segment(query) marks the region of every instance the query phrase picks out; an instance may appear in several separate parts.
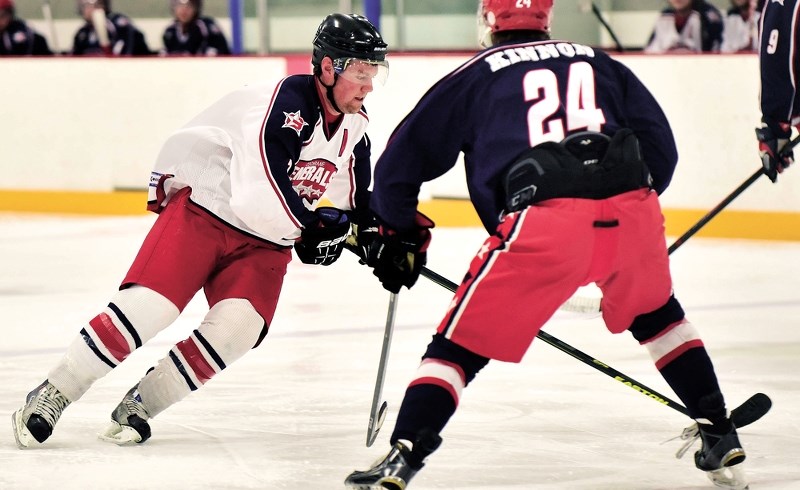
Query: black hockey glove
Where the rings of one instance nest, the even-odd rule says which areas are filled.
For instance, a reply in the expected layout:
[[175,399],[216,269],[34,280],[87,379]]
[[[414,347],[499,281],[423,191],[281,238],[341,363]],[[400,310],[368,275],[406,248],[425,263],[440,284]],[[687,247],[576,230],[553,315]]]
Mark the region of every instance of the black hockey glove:
[[783,172],[783,170],[793,163],[793,152],[791,148],[785,149],[791,135],[791,126],[787,123],[781,123],[776,130],[764,124],[760,128],[756,128],[756,135],[759,142],[759,152],[764,170],[765,175],[767,175],[773,183],[777,181],[778,174]]
[[319,219],[317,226],[312,226],[303,230],[299,239],[294,246],[297,256],[303,263],[327,266],[336,261],[340,256],[350,229],[350,223],[346,213],[334,207],[319,207],[314,211]]
[[410,288],[414,285],[426,263],[426,251],[431,239],[430,229],[436,225],[426,216],[417,211],[416,220],[416,229],[400,233],[380,225],[378,232],[368,252],[367,265],[373,268],[373,273],[380,281],[385,289],[393,293],[398,293],[403,285]]
[[360,258],[360,264],[366,264],[369,256],[369,252],[379,234],[379,225],[377,220],[371,212],[358,212],[353,215],[352,222],[352,234],[348,241]]

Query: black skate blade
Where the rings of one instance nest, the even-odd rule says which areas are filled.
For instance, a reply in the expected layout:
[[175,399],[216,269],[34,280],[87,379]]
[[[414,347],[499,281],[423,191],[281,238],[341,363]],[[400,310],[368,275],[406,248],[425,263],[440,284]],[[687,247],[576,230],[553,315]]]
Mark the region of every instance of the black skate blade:
[[764,393],[756,393],[743,403],[731,411],[731,420],[736,428],[740,428],[748,425],[758,420],[766,414],[771,409],[772,403],[771,399]]

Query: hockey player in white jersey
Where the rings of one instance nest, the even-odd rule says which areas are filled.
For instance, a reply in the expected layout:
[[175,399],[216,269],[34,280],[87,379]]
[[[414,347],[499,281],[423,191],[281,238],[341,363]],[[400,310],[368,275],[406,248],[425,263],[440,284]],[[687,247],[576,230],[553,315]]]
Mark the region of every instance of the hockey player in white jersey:
[[[273,317],[292,248],[304,263],[329,265],[339,257],[352,221],[363,228],[373,220],[368,211],[371,159],[364,99],[388,73],[387,44],[369,20],[357,15],[331,14],[322,21],[313,40],[313,74],[284,77],[275,87],[253,86],[231,93],[196,116],[168,139],[158,156],[150,182],[149,209],[159,214],[119,289],[105,309],[86,324],[41,385],[29,393],[25,404],[11,416],[17,446],[24,448],[43,443],[50,435],[63,410],[157,333],[171,324],[201,288],[211,309],[190,336],[176,345],[128,391],[111,415],[112,422],[101,437],[119,444],[144,442],[152,435],[148,420],[197,389],[264,339]],[[317,207],[324,195],[333,206]]]

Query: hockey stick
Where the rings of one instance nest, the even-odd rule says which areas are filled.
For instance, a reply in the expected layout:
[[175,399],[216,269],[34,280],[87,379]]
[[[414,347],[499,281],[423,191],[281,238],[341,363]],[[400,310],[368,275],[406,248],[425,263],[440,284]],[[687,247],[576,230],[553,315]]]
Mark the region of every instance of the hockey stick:
[[[670,255],[707,224],[764,174],[764,169],[760,168],[741,184],[669,246],[667,251]],[[596,313],[601,311],[600,302],[600,298],[592,298],[576,296],[567,300],[561,308],[562,310],[583,313]],[[782,148],[781,153],[786,153],[791,151],[800,141],[799,135]]]
[[[722,201],[672,244],[667,250],[670,254],[696,233],[745,190],[763,175],[765,174],[763,167],[760,168],[731,193]],[[785,145],[781,150],[781,154],[790,152],[800,141],[800,135]]]
[[[688,411],[683,405],[674,401],[604,363],[541,330],[536,335],[543,341],[582,362],[592,367],[638,392],[663,404],[683,414],[689,416]],[[761,418],[771,407],[771,401],[768,396],[762,393],[756,393],[731,412],[731,419],[736,427],[743,427]],[[457,290],[457,284],[434,272],[424,266],[421,275],[453,292]]]
[[668,254],[671,254],[691,237],[701,229],[737,197],[764,174],[763,168],[760,168],[746,180],[717,205],[704,216],[694,225],[670,245],[668,249]]
[[[398,297],[398,293],[390,293],[390,297],[380,358],[374,389],[370,412],[366,441],[366,446],[369,447],[374,443],[386,417],[388,406],[386,401],[381,402],[383,388],[396,315]],[[347,238],[345,242],[345,247],[359,258],[362,264],[366,263],[358,247],[355,236],[351,234]]]
[[613,30],[607,22],[603,16],[599,8],[593,0],[591,3],[591,9],[593,13],[601,24],[603,26],[614,42],[618,51],[623,53],[624,48]]
[[43,17],[48,26],[50,33],[50,43],[52,47],[52,51],[55,53],[60,53],[60,48],[58,40],[57,33],[52,13],[51,5],[49,0],[44,0],[42,8]]
[[366,446],[369,447],[373,444],[384,421],[387,413],[388,405],[386,401],[381,402],[382,396],[382,391],[385,379],[386,369],[392,337],[396,314],[398,294],[394,293],[390,293],[389,303],[381,354],[375,384],[366,439]]
[[112,55],[112,50],[109,35],[106,24],[106,14],[105,9],[96,8],[92,12],[91,21],[97,37],[99,45],[106,55]]

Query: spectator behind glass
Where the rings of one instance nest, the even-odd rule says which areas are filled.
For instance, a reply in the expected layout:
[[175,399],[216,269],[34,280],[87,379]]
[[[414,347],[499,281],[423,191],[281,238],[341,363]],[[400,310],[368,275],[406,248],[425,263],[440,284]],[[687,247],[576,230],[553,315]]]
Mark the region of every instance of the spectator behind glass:
[[704,0],[669,0],[669,7],[665,8],[656,22],[652,33],[644,52],[649,53],[686,52],[718,52],[722,41],[723,25],[722,15],[718,9]]
[[724,21],[723,40],[721,46],[721,52],[725,53],[744,52],[753,52],[757,50],[758,46],[758,31],[759,13],[756,9],[756,0],[730,0],[731,6],[727,12]]
[[202,0],[170,0],[170,5],[175,21],[165,29],[163,36],[164,47],[161,53],[172,55],[192,55],[205,56],[226,55],[230,54],[229,45],[224,35],[212,17],[202,16]]
[[31,55],[53,55],[45,38],[27,25],[25,21],[15,16],[15,5],[13,0],[0,0],[0,55],[20,56]]
[[85,20],[85,24],[75,34],[71,55],[147,55],[152,54],[146,43],[143,33],[136,28],[128,17],[122,14],[112,12],[111,0],[77,0],[78,13]]

